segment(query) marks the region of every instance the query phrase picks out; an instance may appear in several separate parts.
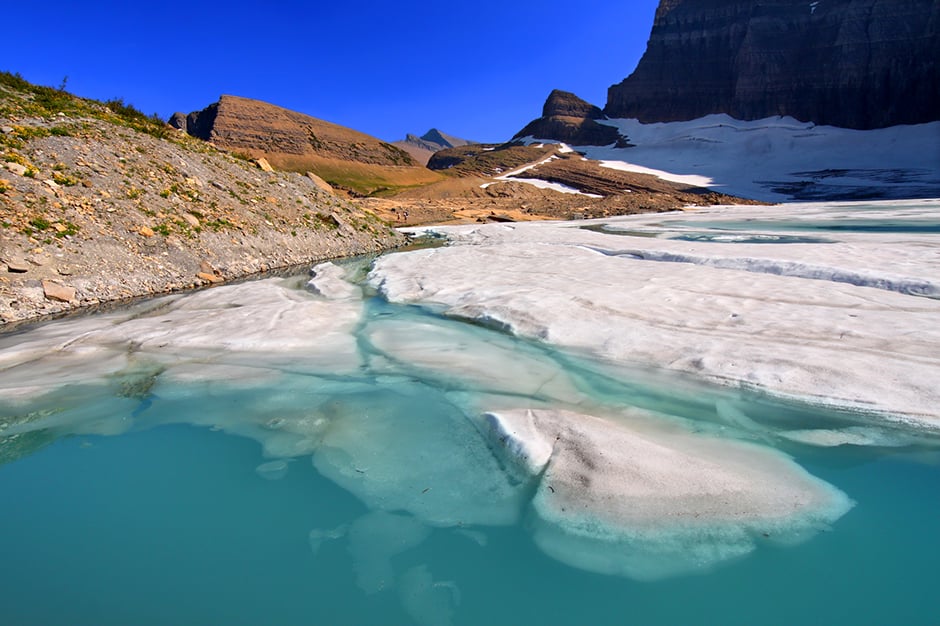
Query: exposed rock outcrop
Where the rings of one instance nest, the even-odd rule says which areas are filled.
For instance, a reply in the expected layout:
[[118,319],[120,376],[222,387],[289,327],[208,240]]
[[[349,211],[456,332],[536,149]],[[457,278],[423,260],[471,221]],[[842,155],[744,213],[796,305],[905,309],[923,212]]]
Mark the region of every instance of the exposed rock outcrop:
[[604,113],[599,107],[592,105],[572,93],[559,90],[553,90],[543,106],[542,117],[531,122],[512,138],[515,139],[529,137],[560,141],[573,145],[605,145],[616,143],[621,147],[625,145],[622,137],[614,128],[597,123],[597,119],[604,119]]
[[[202,110],[187,115],[185,129],[191,135],[211,142],[217,146],[228,150],[245,151],[254,156],[266,156],[272,163],[290,156],[297,157],[315,155],[377,165],[412,166],[418,165],[403,151],[364,133],[264,102],[236,96],[223,95],[219,101]],[[174,114],[170,121],[179,127],[180,114]]]
[[367,195],[374,192],[432,182],[436,177],[402,149],[361,132],[267,103],[242,97],[223,95],[219,101],[202,110],[185,115],[178,113],[169,118],[171,125],[184,130],[191,135],[210,142],[220,148],[255,159],[264,158],[276,169],[301,172],[314,172],[335,188],[357,196]]
[[644,122],[689,120],[713,113],[726,113],[738,119],[756,119],[780,115],[818,124],[867,129],[940,120],[940,4],[935,0],[766,0],[758,3],[739,0],[661,0],[646,52],[631,77],[610,88],[605,114],[618,118],[636,118]]

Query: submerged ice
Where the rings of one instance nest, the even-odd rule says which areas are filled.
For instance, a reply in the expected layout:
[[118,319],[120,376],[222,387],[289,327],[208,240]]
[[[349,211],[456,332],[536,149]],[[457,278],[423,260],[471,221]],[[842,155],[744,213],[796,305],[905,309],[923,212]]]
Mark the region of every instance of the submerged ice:
[[[747,277],[730,270],[645,262],[597,254],[596,247],[616,248],[606,235],[561,224],[451,229],[452,247],[382,257],[370,278],[387,300],[373,297],[351,279],[361,268],[329,264],[317,265],[310,280],[271,279],[156,300],[123,311],[59,322],[0,339],[0,438],[42,433],[53,437],[79,433],[115,434],[162,424],[189,423],[258,440],[266,460],[253,468],[261,479],[293,481],[301,458],[362,502],[370,512],[347,524],[309,530],[308,542],[315,558],[329,541],[343,544],[353,561],[357,585],[368,594],[396,587],[406,609],[418,623],[447,623],[459,601],[459,589],[420,565],[399,573],[397,556],[415,549],[436,532],[454,532],[487,550],[487,527],[521,524],[541,551],[576,568],[646,580],[702,570],[752,551],[763,542],[796,543],[837,521],[851,506],[848,496],[809,474],[773,445],[904,445],[904,438],[857,413],[826,421],[794,407],[767,415],[740,395],[714,390],[691,393],[668,377],[659,389],[630,381],[631,367],[651,364],[791,396],[817,398],[818,385],[841,381],[826,396],[834,403],[870,407],[932,424],[935,416],[924,408],[937,393],[929,384],[937,365],[936,301],[846,285],[825,291],[778,276]],[[830,258],[834,264],[868,248],[855,239]],[[877,395],[888,386],[926,396],[893,400]],[[867,368],[881,373],[871,395],[861,394]],[[908,276],[920,276],[924,261],[905,256]],[[699,244],[650,238],[649,247]],[[899,373],[916,362],[924,376]],[[902,253],[884,247],[881,261]],[[698,255],[723,244],[703,243]],[[868,271],[882,271],[877,257]]]

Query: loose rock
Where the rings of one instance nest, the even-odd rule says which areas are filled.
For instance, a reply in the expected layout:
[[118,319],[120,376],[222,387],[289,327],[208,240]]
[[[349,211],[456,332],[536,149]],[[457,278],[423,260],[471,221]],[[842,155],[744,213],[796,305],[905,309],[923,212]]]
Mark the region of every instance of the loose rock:
[[46,298],[52,300],[69,303],[76,300],[76,292],[75,288],[68,286],[49,280],[42,280],[42,287]]

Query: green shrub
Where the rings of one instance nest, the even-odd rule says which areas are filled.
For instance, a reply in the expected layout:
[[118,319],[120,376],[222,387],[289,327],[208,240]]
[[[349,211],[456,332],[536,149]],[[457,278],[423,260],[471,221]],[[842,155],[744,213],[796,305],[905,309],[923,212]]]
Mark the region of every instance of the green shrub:
[[33,218],[29,221],[29,225],[39,231],[43,231],[48,229],[52,227],[52,223],[42,216],[38,216]]
[[54,172],[53,177],[53,181],[57,184],[63,186],[73,186],[81,182],[77,178],[64,174],[60,172]]

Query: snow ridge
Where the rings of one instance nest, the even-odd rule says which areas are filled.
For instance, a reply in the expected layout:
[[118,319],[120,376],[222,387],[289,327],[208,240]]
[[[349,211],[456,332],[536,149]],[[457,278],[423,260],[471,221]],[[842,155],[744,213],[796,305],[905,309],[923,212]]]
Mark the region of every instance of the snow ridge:
[[781,260],[746,257],[710,257],[655,250],[629,250],[611,251],[589,246],[584,248],[609,256],[626,257],[632,259],[659,262],[685,263],[722,269],[733,270],[850,284],[861,287],[869,287],[909,295],[940,299],[940,285],[927,280],[905,278],[852,271],[838,268]]

